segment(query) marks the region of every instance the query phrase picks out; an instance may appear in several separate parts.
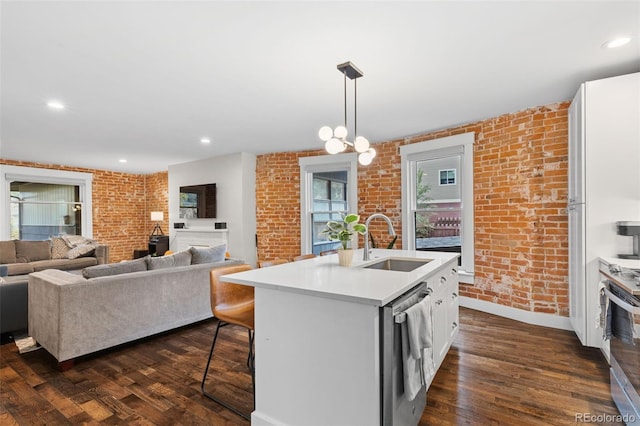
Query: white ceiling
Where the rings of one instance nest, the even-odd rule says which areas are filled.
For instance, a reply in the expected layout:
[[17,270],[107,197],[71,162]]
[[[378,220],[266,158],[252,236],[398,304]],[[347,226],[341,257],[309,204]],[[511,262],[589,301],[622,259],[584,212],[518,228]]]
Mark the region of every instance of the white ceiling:
[[[491,1],[353,2],[89,1],[1,1],[1,105],[0,154],[2,158],[141,173],[166,170],[168,165],[241,151],[262,153],[322,148],[316,132],[322,125],[339,125],[343,118],[343,78],[335,65],[352,60],[365,74],[358,80],[358,131],[374,143],[430,131],[572,98],[580,82],[640,71],[640,1]],[[627,46],[613,50],[600,47],[606,41],[623,33],[634,37]],[[45,106],[51,98],[66,103],[65,111],[52,111]],[[198,142],[203,135],[213,140],[207,147]]]

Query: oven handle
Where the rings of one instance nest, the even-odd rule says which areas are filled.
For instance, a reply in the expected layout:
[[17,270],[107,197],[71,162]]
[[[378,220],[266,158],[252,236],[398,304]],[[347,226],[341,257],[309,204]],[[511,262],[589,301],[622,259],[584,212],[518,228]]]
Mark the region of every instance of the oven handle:
[[[399,324],[403,323],[405,322],[407,317],[406,312],[403,311],[398,313],[394,315],[394,323]],[[421,291],[419,297],[420,297],[420,301],[425,297],[429,296],[432,292],[432,288],[427,288],[426,291]]]
[[605,287],[603,290],[609,299],[625,310],[633,314],[640,315],[640,307],[636,307],[619,298],[615,294],[611,293],[609,289]]

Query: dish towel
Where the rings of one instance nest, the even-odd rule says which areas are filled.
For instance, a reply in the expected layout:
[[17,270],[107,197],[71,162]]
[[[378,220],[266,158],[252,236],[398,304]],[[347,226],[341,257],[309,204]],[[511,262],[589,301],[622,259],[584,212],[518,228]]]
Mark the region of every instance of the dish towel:
[[432,343],[432,325],[430,297],[428,296],[417,303],[411,306],[405,310],[407,318],[402,328],[403,369],[404,387],[405,395],[409,400],[413,400],[423,386],[428,387],[433,379],[434,373]]
[[610,321],[608,321],[609,317],[607,316],[609,301],[609,299],[606,294],[605,291],[607,280],[601,280],[598,285],[599,299],[599,307],[598,312],[596,318],[596,327],[602,328],[603,332],[603,338],[607,341],[610,337]]

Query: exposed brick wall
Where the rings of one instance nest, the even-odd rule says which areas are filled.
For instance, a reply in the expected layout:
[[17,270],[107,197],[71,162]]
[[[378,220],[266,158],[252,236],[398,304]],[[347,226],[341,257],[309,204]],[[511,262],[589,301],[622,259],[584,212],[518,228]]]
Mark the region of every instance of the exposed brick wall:
[[149,211],[165,211],[165,222],[162,226],[167,234],[168,204],[168,172],[161,172],[149,175],[145,175],[36,163],[25,162],[0,159],[0,164],[90,173],[93,174],[92,196],[93,214],[93,238],[98,242],[110,245],[110,262],[117,262],[132,258],[134,249],[143,249],[147,247],[148,237],[153,227],[150,217]]
[[[401,181],[400,146],[468,132],[476,132],[476,142],[474,147],[475,285],[461,285],[461,295],[530,311],[568,316],[568,261],[566,199],[567,195],[568,115],[568,102],[529,109],[479,122],[421,135],[375,144],[378,154],[371,166],[359,168],[358,179],[359,213],[365,217],[376,212],[383,212],[391,218],[397,232],[401,232]],[[276,153],[257,156],[257,209],[258,258],[292,257],[300,253],[300,242],[295,225],[300,219],[300,188],[298,158],[325,153],[320,149],[315,151]],[[383,248],[388,240],[386,226],[382,221],[375,221],[370,228]],[[402,237],[396,242],[396,248],[402,248]],[[293,227],[295,231],[287,234],[282,231]]]

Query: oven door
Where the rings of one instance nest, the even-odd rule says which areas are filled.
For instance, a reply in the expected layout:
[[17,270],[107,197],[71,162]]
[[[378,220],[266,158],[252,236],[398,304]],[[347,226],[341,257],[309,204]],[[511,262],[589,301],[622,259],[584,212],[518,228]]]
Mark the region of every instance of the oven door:
[[631,339],[626,341],[618,336],[612,336],[610,342],[611,382],[611,394],[624,420],[627,425],[640,425],[640,337],[640,300],[610,282],[610,289],[605,289],[608,298],[620,315],[630,315],[632,319],[633,335]]

